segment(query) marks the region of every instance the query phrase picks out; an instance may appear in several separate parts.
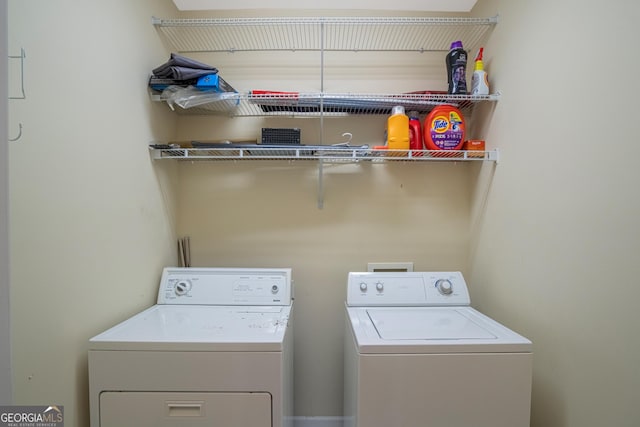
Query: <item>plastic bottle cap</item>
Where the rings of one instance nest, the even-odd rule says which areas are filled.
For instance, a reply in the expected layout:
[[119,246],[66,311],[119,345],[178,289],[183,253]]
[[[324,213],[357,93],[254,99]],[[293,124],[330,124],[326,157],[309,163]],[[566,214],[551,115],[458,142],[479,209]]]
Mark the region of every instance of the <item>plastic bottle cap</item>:
[[451,47],[450,48],[451,50],[460,48],[464,48],[463,47],[462,41],[455,41],[451,43]]
[[392,115],[399,114],[405,114],[405,110],[403,106],[394,106],[392,109]]

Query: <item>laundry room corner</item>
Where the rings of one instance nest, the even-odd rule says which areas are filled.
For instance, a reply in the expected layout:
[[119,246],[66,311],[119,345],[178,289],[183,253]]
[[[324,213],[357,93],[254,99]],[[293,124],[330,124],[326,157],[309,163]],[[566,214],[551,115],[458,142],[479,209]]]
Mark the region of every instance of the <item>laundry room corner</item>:
[[[0,148],[0,250],[0,405],[10,404],[12,391],[11,366],[10,309],[9,264],[9,213],[8,200],[9,196],[8,169],[8,147],[4,142]],[[8,111],[8,81],[6,77],[9,55],[7,50],[8,46],[7,16],[8,12],[7,0],[1,0],[0,5],[0,28],[4,29],[0,34],[0,73],[3,77],[0,87],[0,131],[7,135]]]

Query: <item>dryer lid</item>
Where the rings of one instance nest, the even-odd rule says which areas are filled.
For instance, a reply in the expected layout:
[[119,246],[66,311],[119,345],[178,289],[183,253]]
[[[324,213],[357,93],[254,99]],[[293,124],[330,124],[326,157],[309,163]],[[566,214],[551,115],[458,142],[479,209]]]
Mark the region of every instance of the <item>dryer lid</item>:
[[282,349],[292,306],[237,306],[155,305],[92,338],[90,342],[90,349],[125,350],[161,350],[246,351],[277,351]]

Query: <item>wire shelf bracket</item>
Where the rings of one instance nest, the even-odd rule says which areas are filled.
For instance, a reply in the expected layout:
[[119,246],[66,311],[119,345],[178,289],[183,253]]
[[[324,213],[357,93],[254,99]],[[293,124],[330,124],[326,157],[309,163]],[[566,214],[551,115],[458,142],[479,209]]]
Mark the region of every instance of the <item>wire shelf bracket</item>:
[[21,48],[20,55],[9,55],[8,58],[11,59],[20,59],[20,82],[21,96],[10,96],[9,99],[26,99],[26,94],[24,86],[24,62],[26,55],[24,48]]

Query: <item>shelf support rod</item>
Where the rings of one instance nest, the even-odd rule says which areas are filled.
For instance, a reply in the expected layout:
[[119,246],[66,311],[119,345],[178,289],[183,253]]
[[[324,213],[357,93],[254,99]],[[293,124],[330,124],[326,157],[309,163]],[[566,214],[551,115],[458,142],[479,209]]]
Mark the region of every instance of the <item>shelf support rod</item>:
[[324,102],[323,104],[324,96],[324,54],[325,32],[325,25],[323,21],[320,25],[320,144],[324,144]]
[[318,166],[318,185],[317,204],[319,210],[323,209],[324,198],[323,181],[323,159],[321,158],[317,161],[319,161]]

